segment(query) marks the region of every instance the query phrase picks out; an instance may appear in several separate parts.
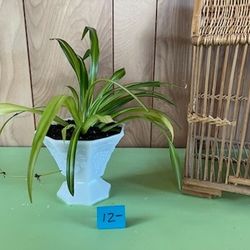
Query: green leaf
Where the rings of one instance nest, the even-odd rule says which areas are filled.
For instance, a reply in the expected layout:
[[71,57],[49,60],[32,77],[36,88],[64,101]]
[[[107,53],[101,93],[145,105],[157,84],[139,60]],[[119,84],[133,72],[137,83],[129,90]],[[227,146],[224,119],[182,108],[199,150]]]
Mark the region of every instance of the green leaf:
[[[156,81],[150,81],[148,82],[136,82],[125,84],[123,84],[124,88],[134,93],[135,93],[135,91],[147,92],[148,91],[152,92],[152,90],[146,90],[153,87],[158,87],[160,86],[160,82]],[[109,83],[105,85],[99,93],[97,97],[97,99],[102,99],[104,102],[104,98],[107,102],[108,98],[113,98],[114,94],[122,96],[127,92],[123,90],[125,89],[119,88],[121,87],[112,88],[114,84],[111,84]],[[117,71],[117,76],[115,71],[114,75],[110,78],[112,79],[109,80],[114,81],[112,78],[114,76],[118,78],[123,76],[122,75],[126,72],[121,69]]]
[[73,69],[77,77],[79,83],[80,93],[80,102],[82,103],[85,93],[88,87],[88,75],[84,61],[80,56],[76,54],[74,50],[67,42],[62,39],[56,38],[54,38],[50,40],[57,40],[65,55]]
[[62,39],[57,38],[53,38],[50,40],[57,40],[65,55],[76,74],[78,81],[80,81],[80,65],[77,54],[76,54],[74,50],[67,42]]
[[82,121],[81,122],[81,117],[79,115],[77,107],[77,104],[75,100],[72,96],[67,96],[67,97],[63,105],[63,106],[67,108],[71,114],[76,124],[80,124]]
[[[103,87],[99,93],[97,98],[104,98],[102,97],[106,94],[113,94],[113,91],[112,91],[114,84],[105,84],[107,85]],[[122,68],[114,72],[110,79],[112,81],[116,81],[120,80],[123,76],[125,76],[126,73],[124,68]]]
[[47,106],[44,110],[38,125],[37,130],[34,136],[32,143],[31,150],[28,167],[27,177],[28,191],[30,200],[32,203],[32,188],[34,172],[35,164],[39,153],[43,143],[44,137],[45,137],[50,126],[60,108],[64,105],[66,101],[69,97],[67,96],[54,96],[50,101]]
[[[173,127],[172,127],[171,123],[167,117],[161,112],[157,110],[152,110],[146,111],[143,109],[139,107],[135,107],[133,108],[128,108],[121,111],[117,113],[114,117],[121,115],[123,116],[123,118],[119,120],[114,124],[102,128],[103,131],[107,131],[124,123],[130,120],[137,119],[143,119],[151,122],[160,128],[166,136],[168,141],[169,146],[169,150],[172,166],[175,173],[178,186],[178,187],[181,191],[181,184],[182,180],[181,167],[180,161],[178,155],[172,142],[174,135]],[[170,133],[170,138],[168,134],[168,133]]]
[[[156,81],[149,81],[147,82],[135,82],[124,84],[123,85],[125,88],[129,90],[134,92],[135,91],[153,91],[148,89],[158,87],[161,87],[160,82]],[[109,89],[108,91],[105,91],[105,95],[108,96],[113,95],[115,93],[123,93],[124,91],[124,90],[118,87],[117,87],[113,89]]]
[[1,134],[6,125],[11,121],[9,120],[11,120],[15,117],[25,112],[25,111],[17,113],[16,113],[7,119],[1,127],[0,130],[0,134]]
[[137,95],[143,97],[143,96],[146,97],[151,97],[156,98],[165,102],[171,105],[172,105],[176,106],[175,105],[171,99],[170,101],[169,97],[168,99],[166,95],[153,91],[147,91],[145,92]]
[[169,131],[170,130],[166,129],[165,125],[158,121],[156,121],[156,119],[149,116],[149,117],[144,116],[139,114],[130,114],[124,118],[117,120],[115,124],[108,125],[104,126],[101,126],[102,131],[104,131],[104,132],[119,126],[122,125],[127,122],[131,120],[137,119],[141,119],[146,121],[151,122],[155,125],[159,127],[164,133],[165,134],[167,134],[166,131],[169,133]]
[[74,124],[70,124],[66,126],[62,129],[62,131],[61,132],[63,141],[67,140],[66,139],[67,134],[67,130],[71,129],[69,128],[73,128],[76,126]]
[[90,49],[89,49],[87,50],[86,50],[85,54],[83,56],[82,60],[83,60],[87,59],[90,55]]
[[[97,112],[108,114],[116,112],[119,109],[123,106],[135,99],[132,96],[128,95],[126,95],[122,96],[120,92],[118,93],[115,92],[114,95],[110,96],[111,97],[104,98],[103,102],[99,104],[99,106]],[[133,93],[138,97],[151,97],[156,98],[168,103],[169,104],[174,105],[172,101],[169,100],[166,96],[156,92],[148,91],[142,91],[144,92]]]
[[163,82],[157,81],[146,81],[148,82],[144,81],[146,82],[136,82],[128,83],[123,86],[125,86],[130,89],[147,88],[151,87],[153,88],[166,87],[170,88],[171,87],[178,87],[177,85],[170,83]]
[[95,114],[93,115],[92,115],[85,121],[83,126],[82,129],[82,133],[86,133],[90,127],[91,127],[100,122],[106,124],[112,123],[116,122],[112,119],[112,117],[108,115],[103,115]]
[[[80,79],[79,83],[80,87],[80,102],[82,106],[83,102],[83,101],[88,88],[89,88],[89,82],[88,75],[86,67],[84,60],[85,59],[83,59],[78,55],[77,55],[80,65]],[[81,106],[82,110],[84,107]]]
[[145,82],[137,82],[129,83],[124,85],[125,87],[131,90],[134,89],[147,88],[151,88],[160,87],[161,85],[162,84],[158,81],[147,81]]
[[[39,107],[31,108],[14,104],[6,103],[0,103],[0,115],[4,115],[13,113],[17,113],[19,114],[14,114],[7,122],[11,120],[15,116],[25,112],[29,112],[35,114],[41,115],[43,112],[43,107]],[[57,115],[54,120],[58,123],[65,126],[67,123],[59,117]],[[5,123],[4,127],[6,125]]]
[[4,115],[14,113],[23,112],[28,111],[33,112],[35,111],[31,108],[19,105],[8,103],[0,103],[0,115]]
[[[95,82],[95,84],[96,84],[100,82],[106,82],[108,86],[109,85],[113,84],[115,85],[131,96],[132,96],[135,101],[144,109],[147,111],[148,109],[140,100],[135,94],[125,87],[119,83],[115,81],[108,79],[100,79]],[[97,97],[96,102],[97,100],[100,106],[101,102],[99,102],[99,98]],[[98,107],[97,108],[98,110]]]
[[[6,125],[15,117],[25,112],[29,112],[35,114],[41,115],[43,112],[44,111],[40,108],[42,107],[36,108],[30,108],[22,106],[19,105],[2,103],[1,105],[0,103],[0,109],[2,113],[2,114],[6,114],[15,113],[14,115],[13,115],[7,119],[1,127],[0,130],[0,134],[1,134]],[[61,119],[60,117],[56,116],[54,119],[54,121],[63,126],[66,126],[68,123]],[[14,112],[18,112],[16,113]]]
[[[121,68],[114,72],[110,79],[112,81],[118,81],[124,77],[126,73],[125,69],[123,68]],[[111,91],[112,91],[113,84],[109,84],[109,85],[102,89],[101,93],[102,95],[107,93]],[[111,94],[114,92],[109,93]]]
[[120,69],[114,72],[110,79],[113,81],[117,81],[124,77],[126,73],[125,69],[123,68]]
[[179,157],[173,144],[171,140],[168,137],[169,150],[172,166],[175,172],[176,177],[179,190],[181,191],[182,187],[182,181],[181,166]]
[[103,113],[106,114],[111,114],[118,111],[116,110],[120,108],[124,105],[128,103],[133,100],[135,99],[131,96],[130,95],[122,96],[113,95],[113,96],[99,105],[99,108],[97,112]]
[[69,86],[66,87],[69,88],[72,94],[72,95],[74,98],[77,105],[78,113],[80,110],[80,102],[79,97],[76,91],[73,87]]
[[67,157],[66,176],[68,189],[72,196],[74,196],[74,184],[75,160],[77,148],[78,139],[81,131],[81,127],[77,127],[74,131],[69,145]]
[[118,113],[113,114],[112,117],[113,119],[119,117],[119,116],[126,117],[119,121],[120,122],[124,120],[131,120],[135,116],[138,118],[144,119],[156,124],[157,125],[161,125],[164,129],[164,130],[169,132],[171,136],[171,140],[173,140],[174,136],[174,130],[169,118],[162,112],[154,109],[148,109],[147,111],[140,107],[130,107],[132,108],[127,108],[117,112]]
[[89,36],[91,44],[90,50],[91,66],[90,64],[89,79],[90,85],[92,85],[96,79],[99,65],[99,43],[97,34],[95,29],[90,27],[85,27],[85,28],[82,35],[82,40],[89,31]]
[[114,121],[110,115],[100,115],[96,114],[95,116],[97,117],[98,121],[106,124],[111,123],[115,122]]

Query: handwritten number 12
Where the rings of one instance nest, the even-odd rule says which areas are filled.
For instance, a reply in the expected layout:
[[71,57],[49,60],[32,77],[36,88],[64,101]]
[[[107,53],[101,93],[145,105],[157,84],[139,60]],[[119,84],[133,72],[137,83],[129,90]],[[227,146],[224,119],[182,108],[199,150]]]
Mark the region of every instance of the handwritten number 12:
[[108,218],[107,221],[108,223],[111,223],[116,221],[113,219],[114,215],[114,213],[106,213],[108,214],[104,213],[103,216],[103,222],[105,222],[106,220],[106,214]]

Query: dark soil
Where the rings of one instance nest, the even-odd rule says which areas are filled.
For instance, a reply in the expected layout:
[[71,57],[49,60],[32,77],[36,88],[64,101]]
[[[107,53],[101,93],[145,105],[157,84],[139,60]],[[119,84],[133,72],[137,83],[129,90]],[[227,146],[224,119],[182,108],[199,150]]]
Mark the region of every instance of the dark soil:
[[[79,140],[92,140],[99,139],[107,137],[120,133],[121,129],[121,127],[117,127],[110,130],[106,132],[101,131],[98,127],[94,126],[89,129],[86,134],[80,134]],[[61,132],[64,127],[61,125],[51,125],[47,133],[47,136],[54,139],[58,140],[62,140],[62,132]],[[72,136],[74,128],[67,129],[66,140],[70,140],[70,139]],[[68,123],[73,124],[73,121],[69,120],[67,120]]]

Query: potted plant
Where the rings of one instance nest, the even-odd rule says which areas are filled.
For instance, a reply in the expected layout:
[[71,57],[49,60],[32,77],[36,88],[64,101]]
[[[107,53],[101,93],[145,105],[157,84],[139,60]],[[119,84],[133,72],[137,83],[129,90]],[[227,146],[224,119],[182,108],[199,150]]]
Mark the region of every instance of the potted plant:
[[[98,37],[95,29],[90,27],[85,27],[82,36],[83,40],[88,32],[90,43],[90,47],[83,56],[78,55],[70,45],[62,39],[54,38],[59,44],[67,59],[75,73],[78,83],[78,90],[68,85],[69,94],[55,96],[51,98],[47,105],[43,107],[35,107],[31,108],[9,103],[0,103],[0,115],[4,115],[14,113],[3,125],[0,132],[9,121],[17,115],[23,112],[29,112],[40,115],[41,117],[34,135],[29,160],[27,174],[27,182],[30,201],[32,202],[32,187],[35,165],[39,152],[44,142],[55,159],[62,173],[66,175],[67,184],[64,182],[58,193],[59,197],[69,204],[92,204],[100,200],[108,197],[110,185],[101,179],[106,165],[109,158],[116,145],[123,135],[124,125],[127,121],[134,119],[145,119],[159,127],[166,136],[169,146],[169,150],[173,166],[175,170],[179,186],[180,188],[180,174],[178,158],[173,143],[174,131],[170,120],[164,113],[159,110],[148,108],[142,102],[141,97],[150,97],[157,98],[167,103],[172,104],[164,95],[152,90],[162,85],[159,81],[143,82],[136,82],[121,84],[118,82],[125,74],[125,69],[122,68],[114,72],[112,76],[108,78],[97,78],[99,62],[99,46]],[[61,108],[65,108],[70,112],[71,120],[65,120],[59,117],[58,113]],[[137,105],[130,107],[125,106],[132,101],[136,101]],[[85,64],[86,60],[90,61],[88,70]],[[99,90],[95,92],[97,85]],[[92,135],[101,134],[96,137]],[[57,125],[53,125],[54,121]]]

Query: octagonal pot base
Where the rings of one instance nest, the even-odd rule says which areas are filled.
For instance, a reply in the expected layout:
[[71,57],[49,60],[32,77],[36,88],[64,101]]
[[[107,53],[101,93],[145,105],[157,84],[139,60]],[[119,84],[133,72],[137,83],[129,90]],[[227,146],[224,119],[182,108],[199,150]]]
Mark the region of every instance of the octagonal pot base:
[[66,181],[62,184],[58,192],[57,191],[57,196],[64,202],[69,205],[92,205],[98,202],[108,198],[111,186],[108,182],[105,181],[101,178],[97,179],[95,179],[89,182],[82,182],[76,181],[75,184],[75,193],[73,197],[70,193],[69,193]]

